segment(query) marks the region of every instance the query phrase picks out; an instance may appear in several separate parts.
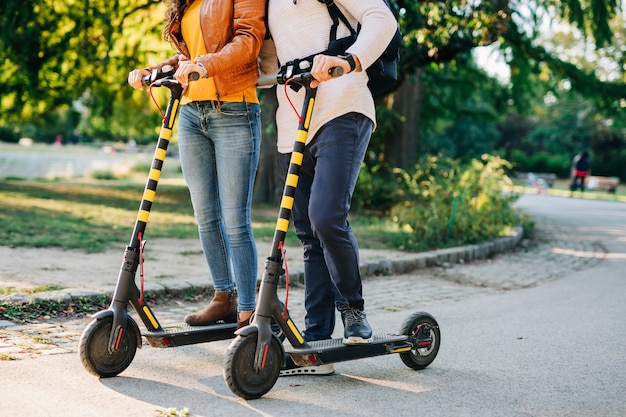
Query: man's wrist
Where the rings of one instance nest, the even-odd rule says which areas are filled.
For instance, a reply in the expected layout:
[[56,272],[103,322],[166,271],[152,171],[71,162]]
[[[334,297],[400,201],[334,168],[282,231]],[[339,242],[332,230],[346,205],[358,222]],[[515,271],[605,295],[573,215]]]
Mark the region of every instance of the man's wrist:
[[357,64],[353,55],[351,54],[346,54],[344,55],[339,55],[338,57],[343,59],[347,61],[350,66],[350,72],[354,71],[356,69],[357,65]]

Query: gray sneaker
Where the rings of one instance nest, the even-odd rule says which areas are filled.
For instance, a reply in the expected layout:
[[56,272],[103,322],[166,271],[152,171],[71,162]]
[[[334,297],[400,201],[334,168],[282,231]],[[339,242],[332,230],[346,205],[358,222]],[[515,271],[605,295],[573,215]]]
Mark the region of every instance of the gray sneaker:
[[343,343],[346,345],[351,345],[368,344],[373,341],[372,330],[368,322],[367,322],[365,313],[361,310],[355,309],[347,305],[341,305],[338,309],[341,313],[342,319],[344,326],[344,334]]

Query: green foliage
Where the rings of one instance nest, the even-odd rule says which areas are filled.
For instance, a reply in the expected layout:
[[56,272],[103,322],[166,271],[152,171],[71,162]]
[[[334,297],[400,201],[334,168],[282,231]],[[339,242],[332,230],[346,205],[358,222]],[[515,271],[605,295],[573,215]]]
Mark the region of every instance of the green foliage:
[[622,182],[626,182],[626,164],[623,162],[626,161],[626,129],[622,129],[622,133],[613,129],[600,128],[595,130],[592,136],[591,154],[592,162],[591,172],[595,175],[606,176],[616,176],[620,178]]
[[513,165],[513,170],[521,172],[550,173],[556,174],[560,178],[569,178],[570,172],[571,158],[569,154],[559,155],[553,155],[544,151],[540,151],[533,154],[529,155],[522,151],[517,150],[512,152],[510,161]]
[[610,43],[613,32],[609,24],[609,19],[619,14],[621,4],[620,0],[564,0],[557,2],[553,0],[538,0],[537,5],[547,8],[557,6],[560,16],[569,22],[576,25],[583,32],[594,38],[597,47]]
[[498,147],[505,149],[505,155],[514,165],[514,170],[529,172],[547,172],[554,173],[561,178],[569,178],[572,158],[582,150],[590,150],[592,157],[592,172],[597,175],[621,177],[622,181],[626,180],[623,164],[618,162],[623,156],[623,150],[626,143],[626,129],[620,126],[620,118],[605,120],[591,101],[586,99],[576,92],[561,86],[555,86],[546,96],[546,102],[533,108],[534,117],[532,122],[522,120],[511,114],[499,125],[503,135]]
[[400,202],[405,194],[403,187],[403,180],[401,170],[392,168],[383,163],[370,166],[363,164],[360,173],[353,195],[352,202],[352,208],[359,211],[373,212],[382,215],[388,213],[392,206]]
[[521,219],[512,205],[518,196],[504,192],[512,184],[505,174],[505,169],[510,168],[510,163],[495,156],[484,155],[481,161],[474,159],[466,166],[461,166],[458,162],[448,158],[431,157],[423,163],[418,165],[412,173],[404,172],[402,176],[406,192],[402,202],[393,207],[391,214],[405,234],[404,248],[410,250],[423,250],[446,247],[458,244],[468,244],[475,243],[499,236],[509,228],[520,222]]
[[457,63],[453,62],[445,66],[430,65],[422,72],[420,82],[424,90],[424,99],[421,103],[421,113],[419,154],[440,154],[453,158],[462,158],[466,160],[478,157],[484,153],[493,153],[501,139],[501,133],[495,128],[502,116],[501,111],[507,107],[506,102],[510,94],[506,88],[477,68],[474,62]]
[[448,127],[443,135],[431,139],[431,143],[436,149],[440,149],[442,155],[466,161],[475,158],[480,158],[480,156],[488,152],[492,152],[496,143],[500,138],[500,134],[493,125],[474,120],[468,118],[460,120]]
[[401,55],[403,73],[407,75],[414,73],[416,68],[426,66],[432,63],[443,63],[467,54],[476,46],[489,44],[496,40],[506,27],[505,23],[510,17],[507,8],[507,2],[468,2],[463,0],[437,1],[416,1],[397,0],[400,28],[404,38],[404,46]]
[[392,218],[398,227],[398,233],[391,238],[395,247],[405,250],[425,250],[480,242],[500,235],[512,226],[522,223],[522,219],[512,206],[518,196],[508,193],[512,183],[504,173],[512,167],[510,163],[495,156],[483,155],[481,160],[474,159],[466,164],[452,158],[431,156],[410,171],[397,168],[390,169],[380,165],[373,167],[363,166],[353,198],[353,207]]
[[[602,110],[606,117],[616,117],[626,106],[626,85],[623,78],[624,68],[618,65],[611,80],[597,75],[594,68],[588,69],[581,64],[569,62],[558,54],[552,52],[536,40],[536,36],[528,36],[516,23],[512,22],[510,29],[502,34],[504,41],[502,46],[511,68],[511,88],[516,100],[515,107],[517,111],[521,113],[530,108],[534,96],[541,84],[535,84],[533,80],[565,80],[572,89],[593,102],[597,108]],[[624,51],[615,51],[610,59],[614,62],[624,62]],[[545,18],[550,19],[550,15]]]
[[0,126],[0,141],[2,141],[12,143],[16,143],[19,141],[20,137],[19,133],[17,132],[15,128],[10,127],[6,126]]
[[[27,0],[4,5],[0,13],[0,24],[3,28],[0,39],[0,109],[3,114],[2,124],[13,126],[29,121],[41,130],[48,126],[58,133],[68,133],[78,126],[82,136],[107,139],[122,136],[126,128],[120,129],[114,115],[117,105],[123,107],[119,114],[128,114],[129,103],[138,98],[140,92],[132,94],[126,82],[128,70],[144,66],[156,57],[164,57],[172,51],[160,38],[164,10],[159,0],[144,0],[141,4],[128,0],[109,2],[102,0],[84,2],[77,0],[58,2],[51,0]],[[58,120],[54,115],[61,108],[61,112],[78,111],[83,118],[79,125],[78,117],[72,114],[67,127],[56,126]],[[134,118],[130,124],[140,127],[142,112],[129,112]],[[49,137],[44,131],[40,136]],[[146,101],[141,99],[143,109]],[[136,134],[138,141],[142,136]]]

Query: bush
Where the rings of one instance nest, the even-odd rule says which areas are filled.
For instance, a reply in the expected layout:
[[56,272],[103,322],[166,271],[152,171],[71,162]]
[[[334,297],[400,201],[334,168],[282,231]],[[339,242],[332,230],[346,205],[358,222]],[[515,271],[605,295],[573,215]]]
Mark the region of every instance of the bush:
[[376,213],[383,215],[387,214],[392,207],[401,201],[405,193],[401,170],[389,167],[383,164],[378,164],[370,168],[363,163],[358,181],[356,185],[352,200],[352,207],[356,210],[367,211]]
[[524,151],[514,150],[511,154],[511,162],[515,170],[521,172],[550,173],[554,173],[560,178],[568,178],[570,174],[570,165],[571,161],[569,155],[553,155],[543,151],[537,152],[529,156]]
[[19,141],[20,137],[16,130],[13,128],[6,126],[0,126],[0,141],[12,143],[16,143]]
[[465,166],[452,159],[431,157],[425,162],[416,166],[414,172],[402,172],[403,189],[407,191],[402,202],[394,206],[391,211],[393,218],[399,225],[404,234],[403,250],[426,250],[451,246],[476,243],[499,236],[508,229],[522,220],[512,205],[518,197],[504,191],[513,184],[504,173],[506,168],[510,168],[510,163],[497,157],[484,154],[480,161],[475,159]]

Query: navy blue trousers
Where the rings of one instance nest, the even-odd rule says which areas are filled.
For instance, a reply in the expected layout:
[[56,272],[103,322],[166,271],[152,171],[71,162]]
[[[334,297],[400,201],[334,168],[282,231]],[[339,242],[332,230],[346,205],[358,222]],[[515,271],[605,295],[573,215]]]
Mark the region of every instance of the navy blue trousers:
[[[372,121],[360,113],[348,113],[325,124],[306,147],[298,183],[292,212],[296,234],[303,244],[304,250],[305,297],[305,328],[303,335],[306,341],[329,339],[335,328],[335,309],[337,305],[347,304],[354,308],[364,310],[364,303],[359,265],[358,244],[348,221],[348,215],[352,196],[372,132]],[[288,169],[291,154],[280,154],[280,164],[285,174]]]

